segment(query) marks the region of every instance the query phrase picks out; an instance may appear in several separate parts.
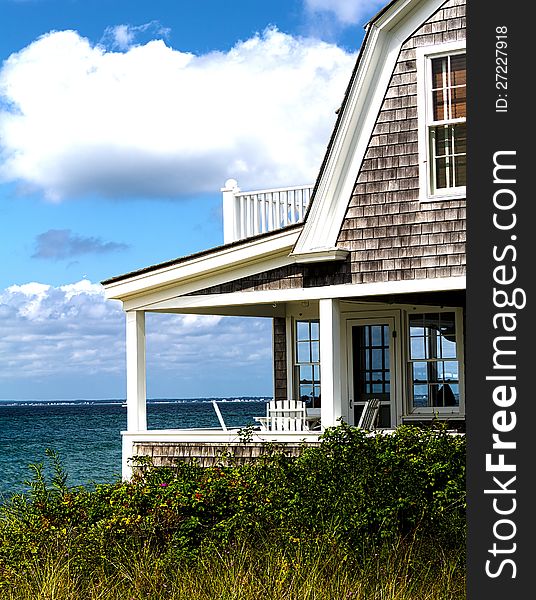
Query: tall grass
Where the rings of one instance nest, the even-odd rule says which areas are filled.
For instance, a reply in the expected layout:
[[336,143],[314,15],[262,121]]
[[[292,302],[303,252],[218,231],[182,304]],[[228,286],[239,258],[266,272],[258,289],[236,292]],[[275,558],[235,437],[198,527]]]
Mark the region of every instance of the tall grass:
[[282,548],[268,538],[254,546],[245,541],[231,545],[226,549],[206,548],[195,561],[166,562],[150,547],[142,546],[133,552],[119,548],[111,549],[112,562],[105,561],[92,571],[84,574],[76,573],[71,555],[52,550],[46,560],[19,574],[1,591],[3,600],[460,600],[465,598],[465,578],[462,557],[449,553],[429,542],[401,539],[394,543],[384,545],[365,557],[353,556],[328,539],[298,540],[294,547]]

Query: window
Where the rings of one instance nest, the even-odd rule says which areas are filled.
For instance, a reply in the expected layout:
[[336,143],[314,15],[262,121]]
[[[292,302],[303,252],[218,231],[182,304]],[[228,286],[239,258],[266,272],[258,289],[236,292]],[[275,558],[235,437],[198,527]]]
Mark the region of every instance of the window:
[[419,63],[421,67],[418,72],[420,109],[419,114],[425,125],[420,125],[421,181],[421,199],[433,199],[451,196],[461,197],[465,194],[466,180],[466,147],[467,143],[466,124],[466,56],[464,50],[446,52],[442,46],[443,51],[434,53],[429,49],[423,48],[419,54]]
[[320,342],[319,338],[320,330],[318,319],[308,321],[296,321],[296,328],[295,337],[296,341],[295,356],[295,368],[299,399],[305,401],[307,408],[316,408],[320,407]]
[[456,326],[456,312],[438,312],[413,314],[409,315],[409,366],[411,393],[412,412],[431,412],[440,409],[450,409],[450,412],[457,411],[460,405],[460,372],[459,341]]

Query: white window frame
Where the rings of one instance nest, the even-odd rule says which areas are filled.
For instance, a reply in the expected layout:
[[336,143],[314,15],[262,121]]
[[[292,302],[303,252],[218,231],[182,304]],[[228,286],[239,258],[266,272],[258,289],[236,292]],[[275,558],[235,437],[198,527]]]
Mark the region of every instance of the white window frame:
[[[318,317],[300,317],[292,318],[292,370],[294,382],[293,389],[293,394],[296,399],[301,400],[300,387],[301,387],[299,374],[300,366],[311,366],[313,373],[313,379],[312,384],[313,390],[319,388],[321,394],[322,384],[322,380],[320,356],[320,331],[319,332],[319,352],[318,361],[313,361],[310,355],[310,361],[299,362],[298,357],[298,335],[297,326],[298,322],[304,322],[309,323],[309,334],[311,329],[311,322],[317,323],[320,330],[320,321]],[[319,374],[318,385],[315,382],[314,371],[314,367],[318,367]],[[308,411],[320,409],[320,407],[307,407]],[[309,337],[309,343],[316,341]]]
[[[433,122],[433,112],[431,88],[432,82],[431,64],[433,59],[451,55],[462,54],[466,52],[465,40],[437,45],[420,47],[416,49],[417,69],[417,97],[418,123],[419,173],[420,201],[433,201],[466,198],[466,186],[463,186],[434,190],[432,183],[432,173],[430,139],[430,128]],[[460,124],[466,119],[459,119]],[[457,120],[452,122],[456,124]]]
[[[452,417],[465,417],[465,392],[464,369],[464,349],[463,326],[463,309],[455,307],[420,307],[419,309],[407,312],[407,316],[405,320],[406,353],[407,397],[408,404],[406,412],[407,416]],[[450,313],[455,314],[456,348],[456,359],[448,359],[458,361],[459,385],[459,405],[452,407],[415,407],[413,404],[413,382],[411,370],[411,366],[414,362],[411,358],[411,343],[409,315],[436,313]]]

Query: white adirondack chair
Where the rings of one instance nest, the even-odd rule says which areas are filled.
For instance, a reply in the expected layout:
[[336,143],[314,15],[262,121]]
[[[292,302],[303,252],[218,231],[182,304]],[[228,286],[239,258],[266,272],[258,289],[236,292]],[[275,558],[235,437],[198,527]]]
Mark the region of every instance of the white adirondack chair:
[[260,425],[262,431],[303,431],[308,430],[306,415],[305,402],[298,400],[271,400],[267,405],[267,412],[265,417],[255,417],[255,419]]
[[375,429],[379,411],[380,405],[380,400],[377,398],[372,398],[365,403],[364,407],[359,420],[357,427],[367,430],[371,430]]

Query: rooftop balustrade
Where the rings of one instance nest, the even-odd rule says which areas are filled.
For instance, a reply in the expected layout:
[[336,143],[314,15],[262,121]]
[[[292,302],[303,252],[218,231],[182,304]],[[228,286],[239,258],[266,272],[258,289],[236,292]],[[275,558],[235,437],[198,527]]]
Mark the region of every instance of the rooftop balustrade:
[[236,179],[229,179],[221,190],[223,194],[224,243],[229,243],[263,233],[276,230],[289,225],[303,221],[312,193],[313,185],[309,185],[244,192],[239,189]]

